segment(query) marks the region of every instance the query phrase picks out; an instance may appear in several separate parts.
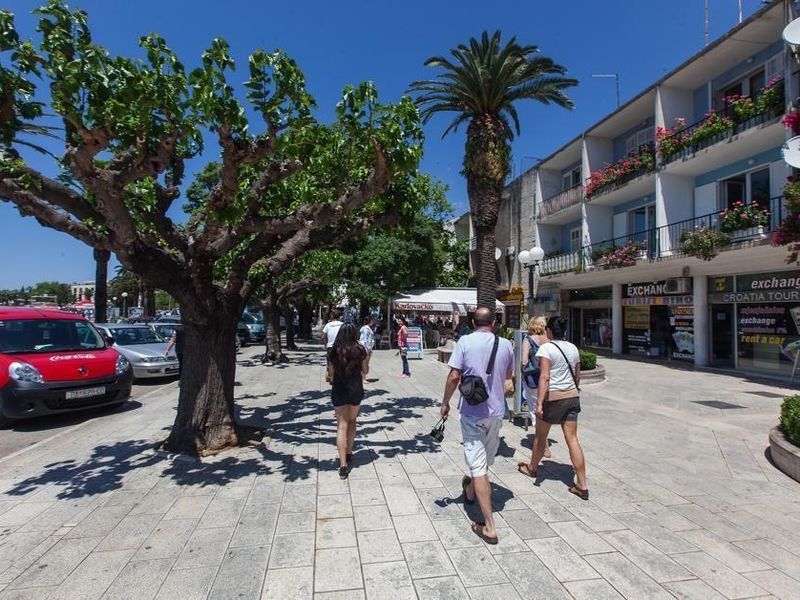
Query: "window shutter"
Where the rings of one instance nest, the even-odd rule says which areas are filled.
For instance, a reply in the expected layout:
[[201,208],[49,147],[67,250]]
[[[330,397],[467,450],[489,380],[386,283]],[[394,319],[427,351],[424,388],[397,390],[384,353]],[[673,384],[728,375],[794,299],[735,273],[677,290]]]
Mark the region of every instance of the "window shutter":
[[636,133],[627,138],[626,143],[626,154],[630,154],[634,152],[637,148],[636,141]]
[[766,83],[776,77],[783,76],[785,72],[785,54],[782,52],[767,60],[764,66]]

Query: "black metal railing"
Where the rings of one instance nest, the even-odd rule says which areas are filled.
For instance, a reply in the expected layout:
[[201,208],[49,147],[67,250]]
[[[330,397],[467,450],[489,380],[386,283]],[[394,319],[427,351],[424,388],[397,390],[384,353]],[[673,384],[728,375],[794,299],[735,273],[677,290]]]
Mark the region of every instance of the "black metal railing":
[[560,254],[543,259],[539,272],[544,275],[567,272],[581,272],[587,270],[632,266],[641,261],[657,261],[665,258],[687,255],[682,248],[685,232],[703,229],[725,233],[727,237],[726,244],[732,246],[746,242],[754,242],[767,239],[767,234],[777,230],[786,215],[785,198],[779,197],[770,199],[763,207],[769,214],[765,225],[737,231],[723,231],[723,210],[705,215],[656,227],[588,245],[577,251]]
[[[586,198],[590,199],[623,187],[631,181],[645,175],[655,171],[656,165],[655,146],[651,143],[641,145],[636,152],[629,154],[615,163],[600,170],[589,178],[585,192]],[[622,163],[636,159],[642,163],[639,167],[612,177],[604,183],[599,183],[594,180],[598,177],[605,179],[603,173],[612,169],[619,169]]]
[[544,200],[541,204],[540,217],[545,217],[553,215],[567,208],[578,205],[582,202],[584,196],[582,183],[569,188]]
[[774,86],[776,96],[781,100],[770,103],[763,103],[758,100],[763,94],[753,97],[753,110],[743,111],[737,101],[727,102],[722,109],[709,113],[702,119],[674,133],[659,140],[659,164],[664,165],[682,157],[709,147],[731,136],[770,121],[785,113],[785,107],[783,81]]

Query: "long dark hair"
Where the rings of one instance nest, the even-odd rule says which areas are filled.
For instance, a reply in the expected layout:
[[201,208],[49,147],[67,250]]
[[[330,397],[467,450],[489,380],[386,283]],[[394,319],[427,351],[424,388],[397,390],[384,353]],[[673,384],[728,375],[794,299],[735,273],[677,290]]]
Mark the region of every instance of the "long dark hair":
[[350,323],[346,323],[339,329],[332,348],[331,359],[334,367],[334,371],[339,371],[348,374],[352,374],[359,371],[364,357],[364,353],[361,346],[358,342],[357,332],[355,326]]

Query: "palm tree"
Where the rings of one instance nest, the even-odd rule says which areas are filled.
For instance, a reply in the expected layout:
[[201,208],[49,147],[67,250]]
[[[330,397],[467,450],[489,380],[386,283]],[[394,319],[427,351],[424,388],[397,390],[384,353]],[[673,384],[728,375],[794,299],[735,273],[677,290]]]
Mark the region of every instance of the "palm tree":
[[479,40],[474,38],[450,51],[452,59],[436,56],[428,59],[424,65],[444,69],[436,78],[411,83],[410,90],[416,93],[424,123],[440,112],[455,112],[455,118],[444,131],[443,137],[457,130],[462,123],[468,122],[464,164],[471,215],[476,233],[478,254],[477,277],[477,306],[494,309],[498,282],[495,260],[495,229],[505,180],[509,172],[511,139],[520,132],[518,115],[515,105],[519,100],[531,99],[546,104],[552,104],[572,109],[573,103],[562,90],[577,85],[577,80],[565,77],[566,69],[549,58],[541,55],[537,46],[520,46],[513,37],[504,46],[501,42],[501,32],[490,35],[485,31]]

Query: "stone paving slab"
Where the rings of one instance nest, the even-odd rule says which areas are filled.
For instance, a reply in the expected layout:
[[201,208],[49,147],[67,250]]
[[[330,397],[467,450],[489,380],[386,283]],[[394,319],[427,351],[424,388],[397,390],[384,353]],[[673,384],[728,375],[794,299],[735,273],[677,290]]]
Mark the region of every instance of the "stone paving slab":
[[[604,359],[609,382],[585,387],[579,433],[587,458],[591,501],[583,502],[565,491],[572,474],[561,432],[551,432],[553,458],[544,462],[536,483],[516,472],[516,461],[529,459],[531,435],[518,425],[503,424],[501,452],[492,468],[493,500],[501,543],[491,548],[470,532],[469,523],[481,516],[460,499],[464,467],[457,421],[448,422],[445,440],[439,445],[425,435],[438,419],[438,404],[447,368],[430,357],[411,363],[412,379],[398,379],[399,358],[391,352],[376,352],[359,422],[355,466],[348,481],[339,481],[333,418],[321,351],[313,347],[291,354],[295,361],[279,368],[260,366],[252,348],[239,355],[236,395],[241,419],[266,428],[267,437],[259,448],[239,450],[203,460],[172,460],[151,450],[170,425],[177,389],[173,383],[153,392],[140,407],[82,423],[76,432],[0,460],[0,598],[119,599],[247,598],[328,600],[419,599],[788,598],[800,598],[800,486],[776,471],[764,457],[767,430],[775,422],[779,400],[748,393],[782,390],[728,376],[674,370],[666,366]],[[728,412],[693,404],[698,397],[736,402],[746,408]]]

